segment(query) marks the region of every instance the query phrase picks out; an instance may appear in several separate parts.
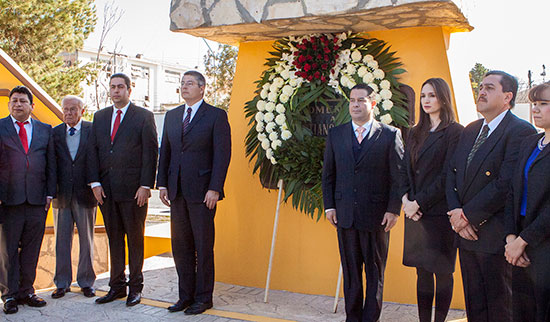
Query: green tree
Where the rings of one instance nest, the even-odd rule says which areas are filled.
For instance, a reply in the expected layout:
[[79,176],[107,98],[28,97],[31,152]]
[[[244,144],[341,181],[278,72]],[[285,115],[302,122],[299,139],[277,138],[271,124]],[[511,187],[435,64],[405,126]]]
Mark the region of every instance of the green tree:
[[70,61],[65,62],[61,54],[74,52],[83,46],[84,41],[93,30],[96,22],[96,12],[93,0],[0,0],[0,47],[55,100],[59,102],[64,95],[71,94],[79,95],[82,91],[80,83],[85,80],[94,67],[91,63],[80,67],[78,62]]
[[236,63],[238,53],[238,49],[232,46],[221,44],[215,52],[210,50],[208,52],[203,58],[205,67],[205,76],[207,79],[206,96],[212,104],[227,110],[229,106]]
[[480,84],[482,80],[484,75],[488,72],[489,72],[489,69],[484,66],[480,63],[476,63],[469,73],[469,76],[474,97],[477,102],[477,98],[479,89],[479,84]]

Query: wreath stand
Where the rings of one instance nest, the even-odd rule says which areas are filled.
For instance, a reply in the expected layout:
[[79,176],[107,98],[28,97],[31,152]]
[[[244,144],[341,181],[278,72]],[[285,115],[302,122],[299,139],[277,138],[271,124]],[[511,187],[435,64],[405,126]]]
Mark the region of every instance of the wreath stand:
[[[279,179],[277,186],[278,188],[278,196],[276,209],[273,229],[271,247],[265,288],[264,295],[264,303],[268,303],[268,298],[270,285],[270,281],[273,263],[278,226],[282,194],[284,183],[283,179]],[[333,308],[333,312],[336,313],[337,309],[342,278],[342,265],[340,265],[339,270],[336,290],[335,295]]]

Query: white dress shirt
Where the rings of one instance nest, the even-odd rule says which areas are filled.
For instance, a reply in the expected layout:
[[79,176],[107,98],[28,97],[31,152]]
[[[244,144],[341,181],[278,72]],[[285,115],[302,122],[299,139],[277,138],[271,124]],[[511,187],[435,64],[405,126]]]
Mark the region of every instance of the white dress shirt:
[[487,123],[487,122],[484,118],[484,121],[481,129],[478,135],[478,138],[481,133],[482,130],[485,125],[488,125],[489,129],[489,131],[487,136],[488,138],[491,134],[498,126],[506,115],[506,113],[510,110],[506,110],[493,119],[491,122]]
[[183,123],[183,121],[187,115],[187,110],[189,107],[193,110],[191,112],[190,123],[203,102],[203,98],[196,103],[191,106],[188,106],[186,103],[184,106],[184,112],[182,120]]

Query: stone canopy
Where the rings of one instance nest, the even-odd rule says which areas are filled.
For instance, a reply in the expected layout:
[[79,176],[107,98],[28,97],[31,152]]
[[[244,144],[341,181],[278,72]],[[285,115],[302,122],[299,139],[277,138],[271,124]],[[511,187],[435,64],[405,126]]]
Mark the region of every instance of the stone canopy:
[[471,31],[473,28],[453,0],[428,1],[424,0],[172,0],[170,14],[172,31],[182,32],[220,42],[233,45],[239,42],[273,40],[292,35],[301,35],[313,33],[332,33],[345,31],[362,32],[412,27],[440,26],[448,28],[450,32]]

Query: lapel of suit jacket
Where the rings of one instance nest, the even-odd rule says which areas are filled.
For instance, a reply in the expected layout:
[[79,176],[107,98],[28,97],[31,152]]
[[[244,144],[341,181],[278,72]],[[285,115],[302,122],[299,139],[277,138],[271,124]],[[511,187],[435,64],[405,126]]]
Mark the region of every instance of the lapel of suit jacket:
[[203,102],[197,111],[187,128],[184,134],[184,136],[191,131],[193,127],[197,124],[204,115],[207,109],[207,103],[203,101]]
[[69,159],[71,159],[70,152],[67,143],[66,134],[67,130],[67,126],[64,122],[63,126],[56,130],[57,132],[53,134],[57,136],[58,136],[58,140],[61,142],[61,146],[64,152]]
[[466,191],[467,171],[467,159],[470,152],[473,146],[483,124],[483,120],[476,120],[477,123],[473,125],[471,129],[469,128],[467,129],[468,133],[464,132],[465,136],[464,140],[464,144],[457,148],[455,156],[455,160],[456,164],[457,172],[461,174],[460,176],[457,176],[457,185],[460,189],[459,192],[461,199],[464,197]]
[[[538,140],[543,134],[532,141],[527,142],[525,148],[526,153],[518,161],[517,167],[513,170],[517,173],[513,182],[515,187],[520,189],[519,191],[523,192],[524,174],[524,169],[527,162],[537,144]],[[521,201],[523,193],[518,193],[514,195],[514,201],[515,209],[520,209]],[[544,150],[537,156],[537,160],[538,159]],[[533,166],[534,162],[531,166]]]
[[169,121],[172,126],[168,128],[172,133],[170,134],[173,134],[173,141],[176,145],[175,151],[181,151],[182,140],[183,122],[183,117],[185,109],[185,105],[179,105],[175,110],[175,116],[170,120]]
[[37,143],[36,142],[37,138],[39,138],[41,133],[39,133],[39,131],[41,132],[41,130],[39,126],[37,126],[37,121],[31,118],[32,128],[32,136],[31,143],[29,147],[29,151],[33,150]]
[[4,126],[7,132],[15,145],[19,148],[20,152],[25,153],[22,143],[19,137],[12,120],[10,116],[8,115],[7,117],[3,119],[4,121]]
[[[512,116],[509,110],[505,116],[497,127],[489,136],[483,144],[479,148],[476,152],[471,161],[470,164],[466,170],[466,190],[473,181],[477,172],[478,172],[483,162],[487,157],[495,146],[496,144],[500,142],[500,139],[505,132],[505,130]],[[477,140],[477,134],[476,137]]]
[[[352,141],[350,139],[350,133],[353,134],[353,128],[351,122],[348,122],[347,124],[343,126],[342,131],[342,137],[341,146],[344,152],[344,153],[348,155],[347,158],[349,160],[354,160]],[[336,144],[340,143],[341,142],[336,142]]]
[[115,144],[118,139],[126,130],[125,130],[129,125],[136,112],[137,107],[132,103],[131,102],[121,122],[114,139],[113,141],[113,145]]
[[84,120],[81,124],[81,127],[80,140],[76,155],[74,161],[75,161],[84,153],[83,150],[86,143],[88,139],[90,128],[90,126],[85,125]]
[[439,130],[434,133],[429,133],[422,146],[421,149],[417,155],[416,160],[420,159],[423,153],[424,153],[436,142],[441,138],[443,137],[445,129],[440,129],[442,130]]
[[373,120],[372,123],[370,131],[366,141],[363,146],[360,154],[358,160],[356,160],[356,163],[358,163],[362,160],[369,150],[379,137],[382,131],[382,129],[379,123],[375,120]]

